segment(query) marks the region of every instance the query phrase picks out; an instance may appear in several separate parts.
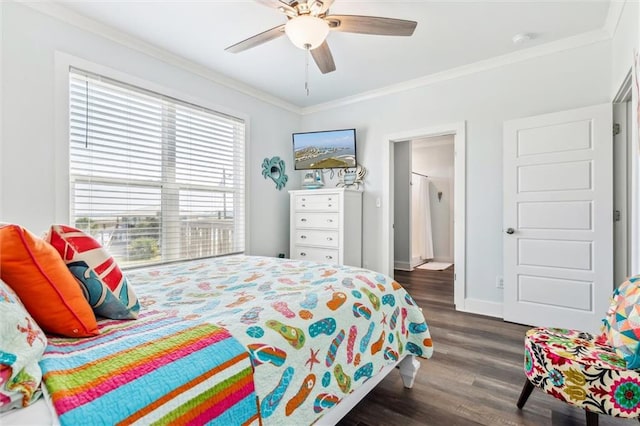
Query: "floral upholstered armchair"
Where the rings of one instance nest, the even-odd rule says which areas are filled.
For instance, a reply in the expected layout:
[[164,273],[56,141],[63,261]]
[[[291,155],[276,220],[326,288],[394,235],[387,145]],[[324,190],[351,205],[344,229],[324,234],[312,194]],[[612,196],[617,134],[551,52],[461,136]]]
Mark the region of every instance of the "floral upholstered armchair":
[[609,310],[604,320],[603,333],[598,336],[580,331],[555,328],[535,328],[528,331],[525,338],[525,351],[524,368],[527,379],[517,404],[518,408],[522,409],[535,386],[564,402],[585,409],[587,426],[597,426],[599,414],[628,418],[639,418],[640,412],[640,275],[631,278],[614,291]]

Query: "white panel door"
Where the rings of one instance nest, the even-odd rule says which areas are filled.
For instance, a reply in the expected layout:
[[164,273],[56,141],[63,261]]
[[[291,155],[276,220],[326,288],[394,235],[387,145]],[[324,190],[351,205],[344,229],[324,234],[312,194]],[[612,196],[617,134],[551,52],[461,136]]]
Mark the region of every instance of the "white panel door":
[[608,307],[608,301],[613,288],[612,121],[611,104],[606,104],[504,122],[504,296],[503,315],[505,320],[535,326],[551,326],[597,332]]

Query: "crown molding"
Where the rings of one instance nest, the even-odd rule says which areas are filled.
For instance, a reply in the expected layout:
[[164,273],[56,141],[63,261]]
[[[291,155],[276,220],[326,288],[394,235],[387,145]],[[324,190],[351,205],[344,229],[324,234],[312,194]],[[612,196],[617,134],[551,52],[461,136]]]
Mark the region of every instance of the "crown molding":
[[608,40],[612,37],[606,29],[598,29],[544,44],[525,49],[439,72],[407,81],[332,101],[302,108],[301,113],[305,115],[353,104],[405,91],[438,83],[516,63],[543,56]]
[[301,108],[284,100],[219,73],[213,71],[209,68],[182,57],[152,44],[143,41],[126,33],[82,15],[59,4],[49,1],[14,0],[15,2],[61,21],[110,40],[184,70],[190,72],[215,83],[219,84],[293,113],[301,114]]
[[603,29],[609,34],[610,38],[613,38],[617,30],[625,5],[627,1],[625,0],[611,0],[609,6],[608,12]]

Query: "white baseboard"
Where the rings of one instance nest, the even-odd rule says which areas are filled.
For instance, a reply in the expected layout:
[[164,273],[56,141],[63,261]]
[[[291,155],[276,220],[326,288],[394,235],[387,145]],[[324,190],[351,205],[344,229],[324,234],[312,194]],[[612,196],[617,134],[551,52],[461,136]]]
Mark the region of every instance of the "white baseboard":
[[456,306],[456,309],[463,312],[478,314],[488,316],[499,318],[503,318],[503,307],[502,303],[486,301],[477,299],[465,298],[463,307]]
[[413,269],[411,266],[410,262],[402,261],[394,261],[394,269],[396,269],[404,271],[413,271]]

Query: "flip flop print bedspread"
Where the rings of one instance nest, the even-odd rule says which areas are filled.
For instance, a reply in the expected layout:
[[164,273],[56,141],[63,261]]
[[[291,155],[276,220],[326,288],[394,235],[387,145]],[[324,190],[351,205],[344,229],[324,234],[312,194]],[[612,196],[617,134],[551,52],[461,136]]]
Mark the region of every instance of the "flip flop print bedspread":
[[359,268],[262,257],[231,256],[142,269],[126,272],[144,309],[169,309],[186,318],[199,318],[228,329],[247,349],[251,356],[256,390],[260,403],[260,414],[265,424],[311,424],[385,366],[408,353],[428,359],[432,353],[432,344],[428,327],[421,311],[409,294],[396,282],[386,276]]

